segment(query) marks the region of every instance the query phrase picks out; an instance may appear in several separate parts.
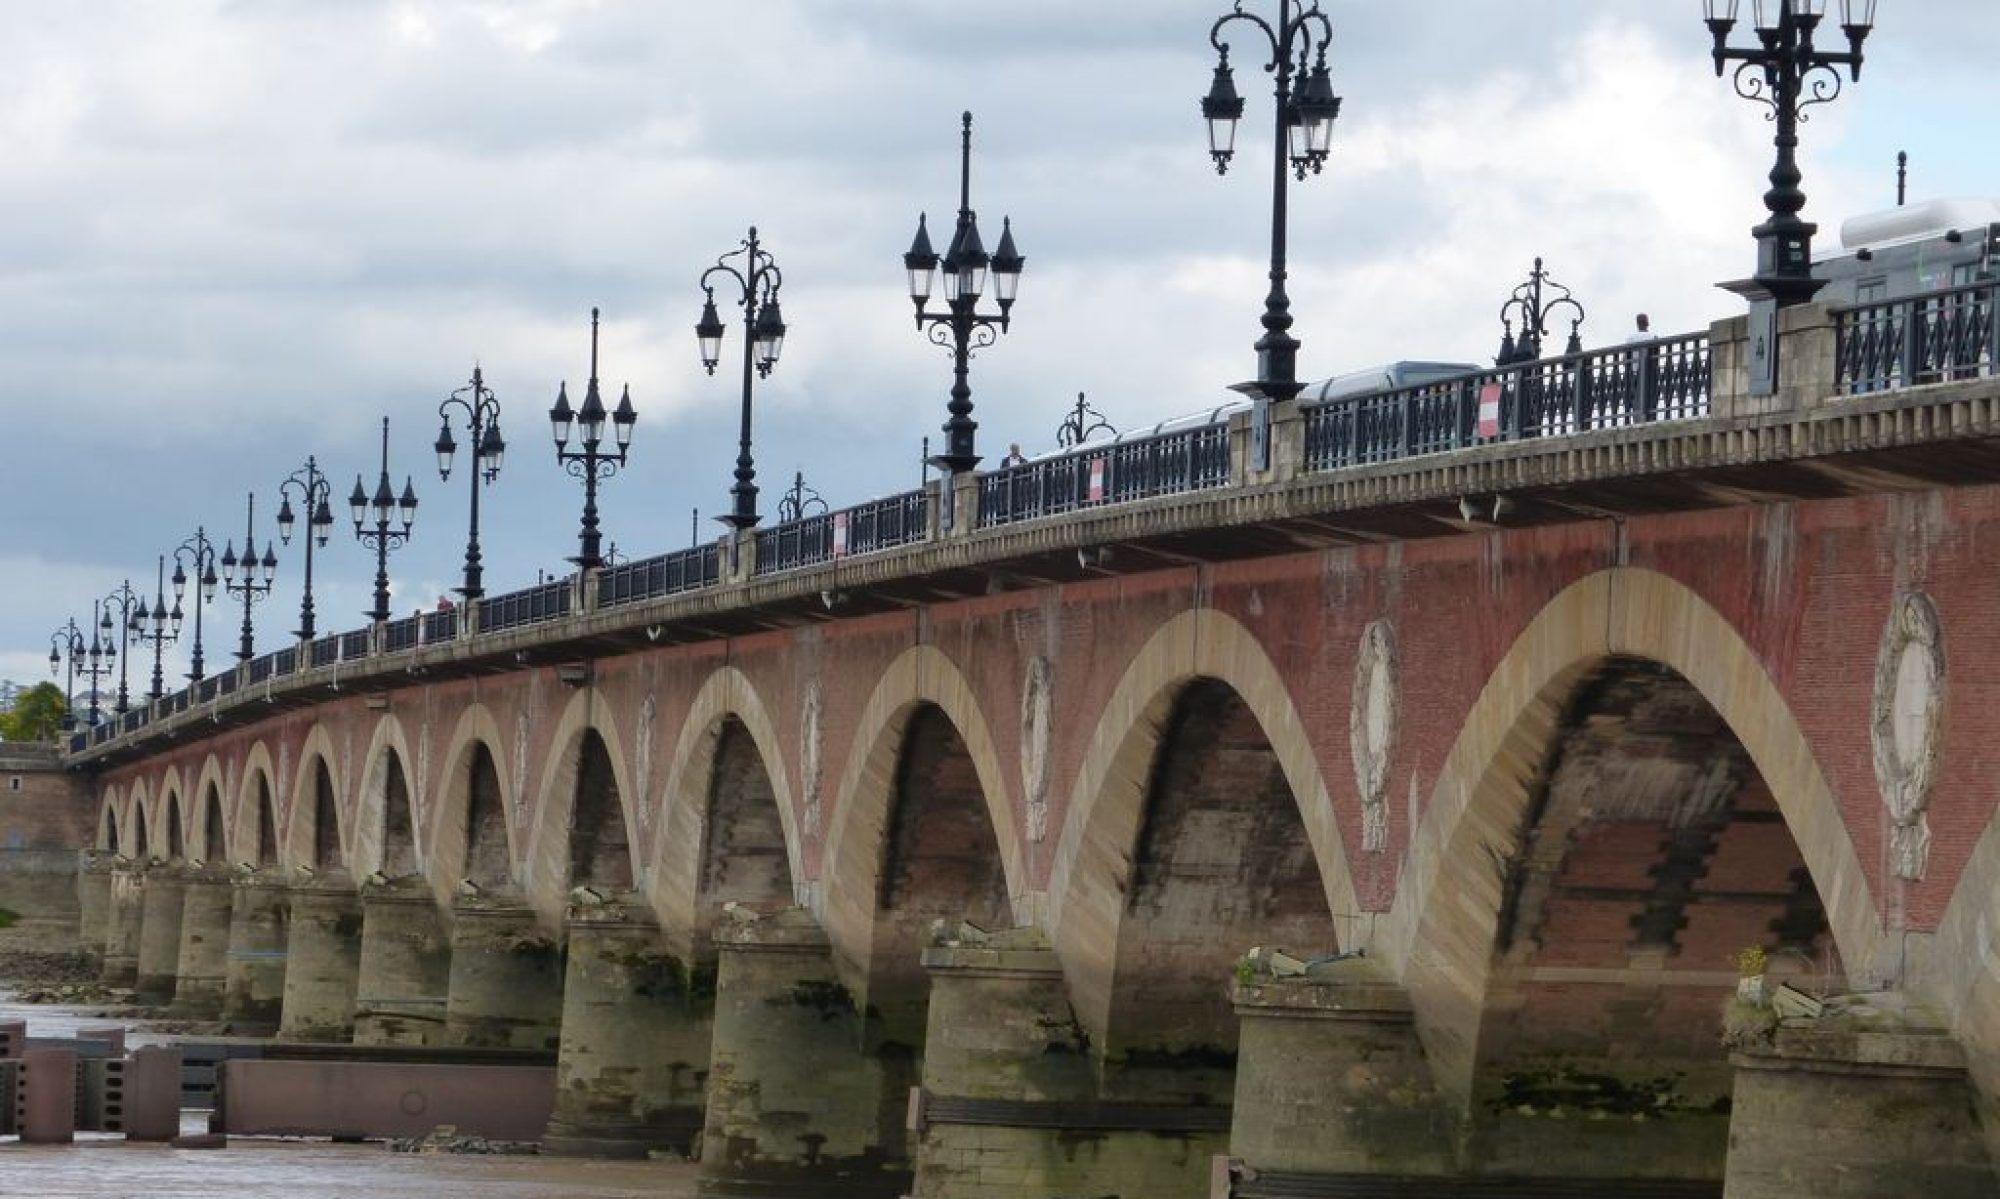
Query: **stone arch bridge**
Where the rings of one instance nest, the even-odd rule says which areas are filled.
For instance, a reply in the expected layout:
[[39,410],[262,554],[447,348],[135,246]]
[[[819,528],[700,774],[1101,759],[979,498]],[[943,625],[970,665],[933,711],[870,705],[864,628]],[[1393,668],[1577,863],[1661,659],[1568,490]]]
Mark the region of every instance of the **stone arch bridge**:
[[[759,573],[764,534],[722,546],[714,585],[608,606],[600,576],[578,582],[555,620],[367,652],[236,679],[73,747],[100,810],[83,930],[114,979],[293,1038],[555,1048],[560,1066],[552,1145],[588,1153],[700,1142],[712,1193],[1208,1194],[1317,1194],[1373,1179],[1451,1178],[1469,1194],[1527,1176],[1614,1180],[1635,1194],[1884,1194],[1917,1178],[1935,1195],[1986,1194],[2000,1119],[2000,744],[1989,733],[2000,667],[2000,387],[1987,378],[1855,395],[1831,376],[1831,329],[1787,318],[1789,387],[1773,402],[1740,395],[1741,322],[1714,330],[1716,396],[1699,414],[1316,470],[1325,414],[1278,408],[1273,468],[1251,471],[1240,421],[1218,485],[1003,525],[982,519],[997,493],[971,475],[928,497],[925,533],[904,546]],[[1778,1025],[1756,988],[1812,1010]]]

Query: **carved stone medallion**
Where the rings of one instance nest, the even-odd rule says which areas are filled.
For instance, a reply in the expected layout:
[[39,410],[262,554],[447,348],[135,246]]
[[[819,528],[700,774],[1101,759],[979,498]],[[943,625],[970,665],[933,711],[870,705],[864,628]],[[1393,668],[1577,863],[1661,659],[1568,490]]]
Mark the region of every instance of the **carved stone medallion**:
[[1376,853],[1385,852],[1388,842],[1388,809],[1386,791],[1396,729],[1397,701],[1396,641],[1391,623],[1379,618],[1364,629],[1357,658],[1350,716],[1350,739],[1357,787],[1363,814],[1363,851]]
[[1946,670],[1939,619],[1933,602],[1921,592],[1910,592],[1898,598],[1882,637],[1876,667],[1871,726],[1874,766],[1883,801],[1891,817],[1890,849],[1896,875],[1909,881],[1925,877],[1930,841],[1927,812],[1941,750]]

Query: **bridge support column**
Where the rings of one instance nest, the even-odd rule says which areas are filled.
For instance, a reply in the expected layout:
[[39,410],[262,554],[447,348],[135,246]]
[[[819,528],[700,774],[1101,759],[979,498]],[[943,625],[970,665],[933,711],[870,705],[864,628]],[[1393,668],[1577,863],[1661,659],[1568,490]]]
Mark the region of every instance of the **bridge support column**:
[[133,987],[137,978],[143,919],[145,874],[135,866],[123,866],[112,869],[101,978],[108,986]]
[[88,961],[102,969],[109,927],[112,879],[111,855],[97,850],[86,850],[81,852],[77,877],[79,912],[79,950]]
[[451,960],[450,935],[435,897],[420,879],[364,887],[361,899],[362,923],[355,1005],[354,1043],[369,1045],[443,1045]]
[[1735,1072],[1724,1199],[1861,1199],[1865,1196],[1922,1195],[1929,1199],[1968,1199],[2000,1193],[2000,1184],[1986,1155],[1963,1054],[1948,1035],[1939,1031],[1893,1031],[1830,1017],[1811,1025],[1780,1027],[1771,1046],[1733,1055]]
[[715,933],[718,963],[715,1020],[698,1196],[754,1196],[760,1199],[890,1199],[905,1192],[911,1177],[904,1163],[890,1159],[882,1146],[882,1122],[902,1119],[907,1096],[885,1095],[880,1064],[862,1053],[864,1025],[850,993],[839,981],[827,939],[808,911],[792,909],[754,922],[724,922]]
[[552,1049],[558,1047],[562,1012],[563,963],[561,946],[539,925],[534,911],[518,901],[460,901],[453,909],[445,1036],[447,1045]]
[[657,1147],[687,1153],[703,1123],[703,1100],[712,1032],[713,978],[699,979],[663,945],[657,923],[638,907],[617,905],[570,908],[555,1107],[544,1144],[545,1152],[636,1158]]
[[221,1013],[226,989],[227,955],[232,917],[232,889],[218,870],[191,871],[185,882],[173,1007],[196,1018],[214,1018]]
[[289,890],[274,880],[254,873],[239,878],[232,887],[232,905],[227,956],[223,1018],[235,1035],[270,1035],[277,1030],[282,1011],[288,946]]
[[1229,1147],[1239,1175],[1254,1177],[1254,1185],[1238,1182],[1231,1195],[1364,1193],[1369,1182],[1441,1176],[1454,1172],[1454,1120],[1433,1085],[1405,991],[1381,977],[1368,962],[1356,960],[1331,967],[1326,978],[1278,980],[1262,974],[1235,986],[1233,1000],[1240,1031]]
[[1213,1156],[1226,1145],[1229,1109],[1097,1101],[1094,1064],[1087,1038],[1073,1016],[1059,960],[1040,931],[1023,929],[994,934],[978,943],[953,939],[930,945],[922,955],[931,980],[916,1151],[915,1199],[1054,1199],[1059,1196],[1125,1194],[1172,1199],[1205,1199]]
[[296,1041],[345,1042],[352,1039],[362,923],[359,898],[344,878],[335,878],[292,889],[279,1038]]
[[143,887],[142,916],[136,971],[135,988],[143,1001],[164,1005],[173,998],[177,978],[186,887],[184,877],[177,867],[154,865],[146,871]]

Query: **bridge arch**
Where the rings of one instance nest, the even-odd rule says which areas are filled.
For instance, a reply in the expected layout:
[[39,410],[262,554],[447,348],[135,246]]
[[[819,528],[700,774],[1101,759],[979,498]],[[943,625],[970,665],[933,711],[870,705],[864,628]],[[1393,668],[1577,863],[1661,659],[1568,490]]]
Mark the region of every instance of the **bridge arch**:
[[153,801],[152,826],[152,852],[169,861],[179,859],[184,853],[185,805],[182,797],[187,788],[179,764],[169,765],[163,776],[158,792]]
[[124,843],[120,849],[123,855],[137,862],[144,862],[151,846],[149,834],[150,816],[148,809],[148,790],[145,777],[135,778],[125,800],[125,813],[122,823],[124,831]]
[[[627,761],[615,717],[604,696],[593,687],[582,687],[569,698],[551,736],[527,846],[524,876],[531,903],[552,926],[561,927],[570,888],[591,881],[615,891],[631,891],[637,878],[637,820]],[[574,877],[574,868],[599,857],[596,880]]]
[[963,742],[985,802],[986,816],[997,844],[1014,924],[1033,919],[1007,772],[1000,767],[995,741],[968,679],[955,662],[933,645],[914,645],[888,666],[861,712],[835,795],[832,824],[821,862],[822,897],[820,919],[844,971],[857,982],[866,978],[873,955],[877,911],[905,736],[914,717],[927,707],[940,712]]
[[364,758],[355,802],[351,854],[352,870],[357,879],[379,872],[393,879],[421,873],[424,843],[413,794],[413,762],[406,730],[397,715],[385,712],[376,722]]
[[805,903],[803,851],[793,798],[790,764],[768,707],[750,679],[734,666],[724,665],[711,673],[695,696],[673,749],[645,875],[647,892],[666,936],[685,960],[706,953],[702,935],[713,914],[704,911],[704,877],[711,857],[716,779],[731,721],[740,727],[762,769],[781,832],[792,901]]
[[[509,771],[500,768],[507,758],[508,742],[491,710],[480,702],[468,704],[457,721],[441,761],[441,770],[428,792],[436,797],[425,820],[429,831],[424,870],[441,904],[450,905],[456,883],[476,872],[485,876],[474,881],[489,888],[511,886],[519,877],[520,852],[515,834],[519,797],[515,795]],[[475,797],[473,774],[482,762],[486,768],[480,787],[492,789],[492,796]],[[473,852],[489,845],[480,836],[490,839],[491,856],[505,858],[505,870]],[[482,863],[482,871],[468,870],[468,863]],[[480,828],[472,827],[473,816],[480,816]]]
[[1982,1123],[1991,1156],[2000,1163],[2000,812],[1996,812],[1986,827],[1964,869],[1938,929],[1929,959],[1938,976],[1926,981],[1964,1051],[1982,1106]]
[[224,772],[220,759],[214,754],[207,754],[204,759],[192,793],[190,814],[188,820],[188,856],[212,864],[226,861],[228,840],[226,815],[222,811],[220,797],[224,784]]
[[1277,666],[1249,628],[1220,610],[1202,608],[1185,611],[1164,622],[1135,654],[1103,708],[1075,782],[1050,877],[1048,928],[1064,968],[1079,1020],[1100,1045],[1110,1024],[1120,929],[1152,775],[1174,707],[1192,682],[1208,678],[1227,686],[1259,725],[1297,804],[1331,913],[1342,916],[1360,911],[1331,798],[1300,715]]
[[230,824],[234,836],[230,844],[232,862],[261,867],[282,865],[277,849],[280,824],[276,808],[275,768],[267,745],[261,740],[252,744],[245,756]]
[[119,839],[120,820],[118,814],[120,801],[116,785],[106,788],[101,796],[97,835],[94,843],[97,850],[118,853],[122,849]]
[[1412,841],[1393,909],[1381,924],[1376,946],[1408,987],[1434,1074],[1445,1095],[1461,1108],[1471,1102],[1480,1031],[1503,899],[1504,879],[1493,863],[1514,853],[1538,773],[1579,683],[1612,658],[1638,659],[1666,667],[1689,682],[1737,738],[1774,800],[1805,862],[1839,953],[1850,971],[1867,972],[1878,963],[1882,940],[1869,887],[1837,801],[1787,700],[1752,648],[1722,614],[1689,587],[1656,571],[1621,566],[1586,577],[1560,592],[1536,615],[1496,666],[1453,743]]
[[[284,865],[294,868],[304,866],[323,873],[335,867],[347,867],[351,862],[351,822],[343,798],[348,792],[329,730],[322,724],[314,724],[304,741],[286,815],[281,857]],[[328,816],[334,821],[331,830],[321,826]]]

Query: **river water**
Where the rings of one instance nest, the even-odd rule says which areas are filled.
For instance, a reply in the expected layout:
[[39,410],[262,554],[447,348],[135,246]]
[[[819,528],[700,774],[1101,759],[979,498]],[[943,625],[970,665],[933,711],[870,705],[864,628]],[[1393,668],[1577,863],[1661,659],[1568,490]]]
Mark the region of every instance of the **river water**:
[[[324,1141],[232,1138],[224,1150],[179,1150],[160,1145],[128,1143],[120,1136],[84,1133],[73,1146],[23,1146],[15,1138],[0,1138],[0,1199],[408,1199],[691,1199],[695,1167],[679,1163],[599,1162],[563,1158],[392,1153],[379,1144],[332,1144]],[[0,993],[0,1021],[27,1019],[31,1036],[73,1036],[79,1028],[113,1023],[77,1010],[7,1003]],[[189,1113],[187,1131],[204,1131],[206,1115]],[[135,1028],[127,1043],[142,1044],[153,1038]]]

